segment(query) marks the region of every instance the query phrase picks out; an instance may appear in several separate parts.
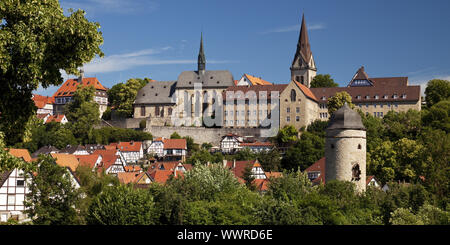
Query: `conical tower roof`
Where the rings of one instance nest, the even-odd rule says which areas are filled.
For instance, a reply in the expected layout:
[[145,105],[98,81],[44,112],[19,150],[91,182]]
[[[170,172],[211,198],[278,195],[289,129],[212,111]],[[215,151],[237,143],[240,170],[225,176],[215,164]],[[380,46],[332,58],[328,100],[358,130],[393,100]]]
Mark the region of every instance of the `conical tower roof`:
[[294,66],[295,61],[298,60],[299,56],[301,56],[304,61],[305,61],[308,65],[312,56],[307,29],[304,14],[303,14],[302,18],[302,22],[300,31],[299,40],[297,46],[297,48],[294,59],[293,64]]
[[204,52],[203,43],[202,33],[201,35],[200,48],[198,58],[198,68],[199,72],[201,70],[205,70],[206,60]]
[[348,129],[361,130],[365,130],[365,128],[362,122],[361,117],[358,112],[355,111],[349,107],[347,103],[346,102],[343,106],[332,114],[328,125],[327,130],[338,129]]

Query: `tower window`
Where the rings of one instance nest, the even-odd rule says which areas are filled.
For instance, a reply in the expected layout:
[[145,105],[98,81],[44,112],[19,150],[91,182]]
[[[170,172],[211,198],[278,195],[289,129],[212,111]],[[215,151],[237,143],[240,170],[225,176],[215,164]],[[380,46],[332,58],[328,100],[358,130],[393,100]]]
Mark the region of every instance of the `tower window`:
[[331,149],[334,149],[335,148],[334,144],[331,144]]
[[300,76],[296,76],[295,80],[298,82],[300,82]]
[[358,144],[358,149],[362,149],[362,148],[361,144]]
[[304,76],[301,76],[301,83],[304,84]]

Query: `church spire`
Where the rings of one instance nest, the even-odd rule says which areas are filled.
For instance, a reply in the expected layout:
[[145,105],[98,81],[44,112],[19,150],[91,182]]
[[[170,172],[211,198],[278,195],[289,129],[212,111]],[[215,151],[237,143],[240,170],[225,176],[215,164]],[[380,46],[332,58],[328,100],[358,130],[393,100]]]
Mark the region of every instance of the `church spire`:
[[201,33],[200,50],[199,49],[198,62],[198,71],[203,71],[205,70],[206,62],[205,53],[204,55],[203,40],[202,33]]
[[297,50],[294,58],[293,67],[296,61],[300,58],[307,64],[309,65],[312,56],[307,29],[304,15],[304,13],[302,17],[302,21],[299,38],[297,46]]
[[314,58],[313,58],[310,46],[307,28],[304,14],[303,13],[299,37],[296,52],[290,69],[291,71],[291,79],[301,83],[308,87],[310,87],[311,80],[315,77],[317,69],[315,65]]

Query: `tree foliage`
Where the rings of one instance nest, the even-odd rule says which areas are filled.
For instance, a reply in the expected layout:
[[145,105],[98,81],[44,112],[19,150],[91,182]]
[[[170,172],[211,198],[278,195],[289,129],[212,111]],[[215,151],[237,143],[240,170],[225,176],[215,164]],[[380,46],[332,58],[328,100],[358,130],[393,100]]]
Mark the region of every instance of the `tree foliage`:
[[343,106],[346,102],[348,106],[353,109],[355,108],[354,104],[352,102],[352,97],[345,91],[341,91],[343,92],[337,92],[335,95],[328,99],[327,107],[330,115]]
[[331,78],[330,74],[317,74],[313,79],[311,83],[311,88],[330,87],[336,87],[340,86],[338,84],[333,81],[335,80]]
[[427,105],[427,107],[431,107],[441,101],[446,100],[450,100],[450,81],[437,79],[434,79],[429,81],[425,90],[425,98]]
[[80,199],[80,192],[76,190],[69,173],[68,169],[58,166],[52,157],[41,155],[38,160],[39,164],[35,175],[31,172],[27,173],[27,176],[31,177],[29,188],[30,193],[26,195],[26,200],[23,202],[26,208],[25,212],[32,220],[33,224],[48,225],[63,225],[78,224],[82,223],[82,218],[79,216],[76,208]]
[[114,85],[111,89],[107,91],[109,101],[112,107],[114,107],[115,112],[121,116],[130,117],[133,115],[133,103],[139,90],[147,84],[151,80],[147,78],[142,79],[138,78],[131,78],[125,83],[118,83]]
[[13,144],[22,140],[25,124],[35,112],[36,108],[32,99],[32,92],[40,86],[46,88],[52,85],[60,85],[62,82],[61,69],[68,74],[78,74],[77,68],[93,59],[96,55],[104,56],[99,47],[103,43],[102,33],[98,31],[100,24],[89,22],[86,18],[83,10],[69,11],[69,16],[64,15],[58,0],[36,1],[24,1],[9,0],[0,2],[0,77],[0,110],[1,114],[0,121],[0,130],[6,133],[6,144]]

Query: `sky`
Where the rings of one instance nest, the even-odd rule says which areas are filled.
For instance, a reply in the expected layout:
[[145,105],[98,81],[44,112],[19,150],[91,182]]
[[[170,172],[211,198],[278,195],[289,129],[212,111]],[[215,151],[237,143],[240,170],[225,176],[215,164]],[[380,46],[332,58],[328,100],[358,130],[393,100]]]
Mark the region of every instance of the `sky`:
[[[319,74],[329,74],[341,86],[346,86],[359,67],[363,66],[370,77],[385,77],[408,76],[410,84],[420,84],[424,87],[429,80],[437,78],[450,80],[450,1],[386,0],[318,0],[312,1],[292,0],[128,0],[60,0],[61,7],[66,11],[70,8],[84,10],[89,21],[98,22],[105,42],[100,46],[106,57],[93,59],[83,67],[86,77],[97,77],[104,86],[110,88],[115,84],[125,82],[131,78],[149,78],[159,81],[175,80],[182,71],[197,69],[197,60],[201,32],[203,35],[207,70],[229,70],[236,81],[245,73],[262,78],[273,83],[288,83],[290,78],[290,66],[294,57],[299,36],[302,13],[305,17],[312,51]],[[51,96],[59,87],[51,87],[46,89],[38,88],[37,93]],[[75,76],[63,73],[64,80]]]

